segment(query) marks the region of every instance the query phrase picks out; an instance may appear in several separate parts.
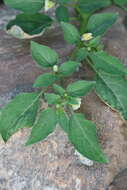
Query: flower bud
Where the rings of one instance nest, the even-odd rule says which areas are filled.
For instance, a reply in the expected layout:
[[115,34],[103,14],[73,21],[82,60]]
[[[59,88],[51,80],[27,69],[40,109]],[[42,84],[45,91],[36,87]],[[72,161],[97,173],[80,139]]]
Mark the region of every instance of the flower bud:
[[53,66],[53,71],[56,72],[58,72],[58,66],[56,65]]
[[47,11],[55,6],[55,3],[54,2],[49,0],[45,0],[45,5],[44,9],[46,13]]
[[66,97],[68,97],[68,94],[66,93],[63,95]]
[[56,104],[56,109],[59,109],[61,107],[60,104]]

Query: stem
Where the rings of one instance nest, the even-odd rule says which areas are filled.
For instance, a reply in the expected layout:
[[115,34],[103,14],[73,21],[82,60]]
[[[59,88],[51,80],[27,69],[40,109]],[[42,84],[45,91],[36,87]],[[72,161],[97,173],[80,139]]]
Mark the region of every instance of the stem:
[[111,0],[112,5],[116,5],[115,6],[120,8],[124,10],[125,11],[127,11],[127,9],[123,4],[123,6],[114,2],[114,0]]
[[86,60],[89,65],[93,68],[93,66],[91,62],[87,56]]
[[119,5],[117,5],[117,6],[127,12],[127,8],[123,6]]
[[86,59],[86,60],[90,67],[98,74],[98,71],[95,69],[90,60],[88,56]]
[[75,60],[76,54],[78,50],[78,49],[82,47],[82,42],[80,41],[78,41],[77,44],[70,57],[71,60]]
[[71,106],[68,106],[68,109],[71,115],[73,115],[75,113]]
[[[80,16],[80,33],[81,35],[84,34],[85,31],[86,33],[86,29],[90,15],[91,14],[86,14],[82,13],[79,7],[77,5],[76,7],[76,3],[74,9],[77,11]],[[71,58],[70,56],[71,60],[74,60],[77,52],[79,48],[83,47],[82,46],[82,43],[80,39],[77,43],[75,48],[73,52],[72,53]],[[74,1],[77,2],[77,1],[78,0]]]
[[90,16],[90,14],[81,14],[81,18],[82,18],[80,27],[80,31],[81,35],[85,33],[86,32],[86,28],[88,23],[88,20]]
[[84,13],[83,14],[78,6],[77,7],[76,5],[75,10],[79,13],[81,21],[80,22],[80,30],[81,36],[84,32],[85,34],[87,23],[88,25],[88,19],[89,21],[90,14]]
[[77,17],[70,17],[71,22],[72,21],[76,21],[77,19]]

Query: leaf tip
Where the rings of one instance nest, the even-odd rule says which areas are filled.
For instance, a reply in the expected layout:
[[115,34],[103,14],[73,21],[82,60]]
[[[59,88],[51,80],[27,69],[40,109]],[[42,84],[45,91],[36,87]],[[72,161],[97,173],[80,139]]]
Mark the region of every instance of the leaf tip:
[[29,146],[30,145],[28,141],[25,143],[25,146]]
[[103,163],[108,164],[109,164],[110,161],[109,160],[106,156],[103,158]]
[[29,146],[33,144],[29,138],[25,144],[25,146]]
[[34,88],[38,88],[37,84],[35,82],[32,87]]

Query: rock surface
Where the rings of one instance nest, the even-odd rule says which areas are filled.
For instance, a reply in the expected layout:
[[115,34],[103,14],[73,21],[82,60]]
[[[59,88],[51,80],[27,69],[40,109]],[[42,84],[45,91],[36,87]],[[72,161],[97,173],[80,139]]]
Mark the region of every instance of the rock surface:
[[[0,190],[77,190],[105,190],[109,189],[109,185],[117,174],[119,172],[127,166],[127,131],[126,124],[115,111],[114,112],[103,103],[98,98],[94,93],[92,93],[82,101],[82,108],[81,108],[86,115],[88,119],[92,119],[97,125],[101,144],[110,161],[109,165],[95,164],[91,167],[87,167],[81,164],[76,158],[73,147],[71,145],[68,141],[66,134],[62,131],[58,127],[55,132],[44,141],[29,147],[24,146],[26,140],[30,132],[28,129],[24,129],[12,137],[6,145],[0,140]],[[13,12],[14,11],[1,6],[0,15],[0,37],[1,35],[0,44],[0,106],[8,102],[8,100],[20,92],[25,91],[32,91],[32,84],[34,80],[40,73],[45,72],[38,68],[32,60],[29,50],[29,41],[20,41],[11,37],[11,36],[6,35],[2,28],[4,23],[9,19]],[[127,66],[127,56],[126,52],[127,48],[127,30],[123,24],[124,16],[120,9],[113,8],[106,11],[119,11],[121,16],[117,23],[114,26],[108,33],[104,39],[107,51],[109,51],[112,55],[116,55],[122,59]],[[67,46],[64,41],[58,29],[52,29],[51,33],[47,34],[43,37],[35,40],[44,44],[49,45],[57,50],[63,58],[67,56],[73,47]]]
[[109,190],[126,190],[127,188],[127,169],[124,170],[117,175],[114,180],[111,184],[109,188]]

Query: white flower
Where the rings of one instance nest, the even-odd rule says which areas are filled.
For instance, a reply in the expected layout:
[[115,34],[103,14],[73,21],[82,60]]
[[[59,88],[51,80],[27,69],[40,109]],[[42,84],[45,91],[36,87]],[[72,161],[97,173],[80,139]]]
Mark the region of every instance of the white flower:
[[76,98],[77,104],[71,104],[73,110],[78,110],[80,108],[81,104],[81,98]]
[[93,166],[94,162],[91,160],[83,156],[77,151],[75,151],[75,154],[80,162],[85,165],[88,166]]
[[47,11],[55,6],[55,3],[54,2],[49,0],[45,0],[45,4],[44,9],[46,13]]
[[92,39],[93,39],[93,37],[92,33],[84,33],[81,38],[82,41],[88,41]]
[[58,66],[56,65],[53,66],[53,71],[56,72],[58,72]]

